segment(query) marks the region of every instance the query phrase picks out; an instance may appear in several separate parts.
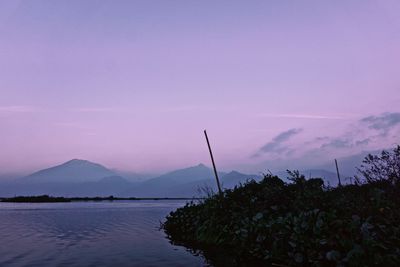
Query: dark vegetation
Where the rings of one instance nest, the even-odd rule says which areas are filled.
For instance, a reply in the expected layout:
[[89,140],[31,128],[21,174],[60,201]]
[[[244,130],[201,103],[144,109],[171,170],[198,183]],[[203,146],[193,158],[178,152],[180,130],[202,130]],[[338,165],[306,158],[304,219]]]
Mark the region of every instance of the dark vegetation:
[[11,198],[5,198],[0,201],[5,202],[14,202],[23,203],[27,202],[32,203],[44,203],[63,202],[69,202],[72,200],[62,197],[54,197],[46,195],[42,195],[40,196],[18,196]]
[[333,188],[325,187],[322,180],[317,178],[307,180],[297,172],[289,172],[292,183],[286,183],[274,175],[266,175],[261,182],[250,181],[231,190],[226,190],[220,195],[214,195],[200,202],[192,202],[170,214],[162,226],[172,242],[191,248],[194,252],[203,254],[213,266],[400,266],[400,145],[391,152],[383,151],[381,155],[367,156],[359,170],[360,175],[354,184]]
[[121,198],[112,196],[106,197],[73,197],[69,198],[63,197],[56,197],[45,195],[39,196],[18,196],[10,198],[1,198],[0,201],[3,202],[9,202],[32,203],[40,203],[63,202],[69,202],[76,201],[74,202],[97,201],[101,201],[134,200],[199,200],[202,198],[178,198],[180,197],[174,198],[135,198],[137,197]]

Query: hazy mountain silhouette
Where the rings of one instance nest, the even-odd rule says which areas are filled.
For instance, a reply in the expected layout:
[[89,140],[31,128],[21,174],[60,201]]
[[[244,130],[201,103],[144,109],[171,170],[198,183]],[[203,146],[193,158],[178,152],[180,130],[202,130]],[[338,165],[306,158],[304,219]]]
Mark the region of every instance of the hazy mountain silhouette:
[[[195,181],[188,183],[181,184],[171,189],[171,192],[177,195],[188,197],[193,197],[193,196],[197,197],[204,196],[211,190],[213,192],[218,192],[218,190],[214,174],[209,178]],[[245,182],[252,179],[259,181],[262,177],[258,175],[254,175],[244,174],[236,171],[232,171],[228,173],[219,173],[219,177],[221,184],[222,189],[231,189],[235,186]]]
[[39,171],[32,174],[23,178],[25,182],[36,183],[43,183],[47,182],[56,183],[84,182],[97,181],[105,177],[118,176],[117,174],[103,166],[86,160],[74,159],[60,165]]
[[[193,192],[197,190],[196,186],[197,182],[207,181],[213,179],[214,175],[212,170],[203,164],[199,164],[199,165],[187,168],[176,170],[165,174],[155,178],[150,179],[132,187],[121,194],[128,196],[134,196],[141,197],[145,196],[164,197],[171,196],[171,195],[184,193],[184,195],[177,195],[180,196],[193,196]],[[189,191],[181,190],[182,186],[184,188],[194,188]],[[224,175],[225,173],[220,172],[220,175]]]
[[152,178],[158,177],[160,174],[142,173],[133,172],[129,171],[124,171],[113,169],[110,170],[112,171],[118,175],[126,179],[127,181],[136,183],[137,182],[142,182],[146,180],[148,180]]
[[199,164],[199,165],[187,168],[176,170],[146,181],[145,184],[149,185],[154,184],[175,184],[186,183],[200,180],[207,179],[214,177],[214,174],[212,170],[203,164]]
[[[29,195],[35,195],[46,194],[58,196],[107,196],[111,195],[125,197],[183,197],[204,196],[209,189],[217,193],[217,188],[215,178],[212,169],[203,164],[198,165],[169,172],[154,178],[135,179],[131,176],[127,179],[118,171],[113,171],[99,164],[84,160],[74,159],[60,165],[42,170],[18,179],[14,179],[14,182],[2,182],[0,188],[0,196]],[[233,187],[248,180],[253,179],[258,181],[262,179],[262,175],[253,175],[241,173],[236,171],[232,171],[228,173],[219,172],[220,183],[225,190]],[[337,179],[336,172],[323,169],[310,169],[299,172],[307,177],[322,177],[326,183],[333,186],[337,185]],[[357,162],[354,166],[360,165],[357,161],[362,159],[362,156],[351,157],[347,160],[343,159],[339,159],[339,164],[342,169],[347,165]],[[286,171],[282,171],[275,174],[287,181],[288,175]],[[345,178],[347,175],[344,170],[341,170],[342,182],[346,182]]]
[[[339,158],[337,159],[340,173],[344,175],[341,175],[345,177],[353,176],[358,173],[357,172],[356,167],[359,167],[362,163],[363,159],[369,154],[375,155],[380,154],[382,150],[376,150],[372,151],[364,151],[350,156]],[[334,162],[320,166],[321,169],[330,170],[328,171],[336,172]],[[385,150],[389,150],[391,149],[387,149]]]
[[61,196],[106,196],[118,193],[130,187],[131,183],[114,172],[99,164],[84,160],[74,159],[59,165],[41,170],[27,176],[2,183],[0,190],[0,196],[27,195],[38,195],[45,194]]
[[0,174],[0,182],[7,182],[12,181],[22,176],[24,174],[8,173],[4,173]]
[[97,196],[107,196],[112,195],[116,196],[120,194],[120,192],[124,190],[132,185],[132,183],[128,181],[124,178],[120,176],[112,176],[108,177],[103,177],[100,181],[92,182],[88,182],[80,183],[79,186],[75,185],[69,187],[69,191],[67,192],[69,196],[90,196],[88,197]]
[[[312,177],[313,178],[322,178],[324,181],[326,185],[335,186],[339,185],[338,184],[337,172],[328,171],[323,169],[308,169],[301,172],[306,176],[306,178]],[[343,172],[341,175],[341,179],[342,183],[346,183],[346,176]]]
[[226,174],[222,177],[221,178],[222,187],[225,188],[232,188],[238,184],[246,182],[247,180],[251,180],[253,179],[257,181],[261,180],[262,178],[262,176],[261,175],[249,174],[244,174],[236,171],[232,171]]
[[[320,178],[324,180],[325,185],[333,186],[337,186],[338,184],[338,180],[336,170],[334,171],[336,172],[326,170],[324,169],[305,169],[307,170],[303,170],[299,171],[301,175],[304,175],[306,179],[310,178]],[[286,182],[290,182],[289,178],[290,178],[289,174],[285,171],[280,171],[272,174],[276,175]],[[342,184],[345,184],[350,182],[349,175],[346,174],[341,172],[340,177],[341,175],[341,180]]]

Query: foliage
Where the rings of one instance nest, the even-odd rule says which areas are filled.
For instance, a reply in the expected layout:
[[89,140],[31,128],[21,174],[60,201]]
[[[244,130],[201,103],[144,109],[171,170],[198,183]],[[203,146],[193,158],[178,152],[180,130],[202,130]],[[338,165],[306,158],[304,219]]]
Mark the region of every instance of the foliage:
[[321,179],[307,179],[297,172],[292,172],[292,183],[285,183],[276,176],[266,175],[261,182],[250,181],[231,190],[224,191],[222,195],[214,195],[200,202],[191,202],[182,208],[170,213],[163,227],[171,241],[177,244],[182,244],[204,254],[211,264],[218,266],[299,266],[400,266],[400,186],[387,179],[371,180],[362,184],[348,185],[336,188],[325,188]]
[[[384,180],[388,180],[394,183],[400,182],[400,144],[391,151],[382,151],[380,155],[373,155],[369,154],[363,161],[363,163],[360,168],[357,168],[358,171],[367,182],[370,182]],[[358,178],[357,180],[359,181],[362,179]]]
[[2,202],[16,202],[21,203],[25,202],[34,203],[43,203],[62,202],[70,202],[70,200],[66,198],[62,197],[54,197],[46,195],[41,195],[39,196],[15,196],[17,197],[3,199]]
[[[69,198],[63,197],[56,197],[45,195],[38,196],[19,196],[8,198],[4,198],[0,199],[1,202],[11,202],[28,203],[32,203],[61,202],[84,201],[104,201],[125,200],[186,200],[189,198],[139,198],[131,197],[127,198],[115,197],[111,195],[107,197],[73,197]],[[193,200],[201,200],[201,198],[190,198]]]

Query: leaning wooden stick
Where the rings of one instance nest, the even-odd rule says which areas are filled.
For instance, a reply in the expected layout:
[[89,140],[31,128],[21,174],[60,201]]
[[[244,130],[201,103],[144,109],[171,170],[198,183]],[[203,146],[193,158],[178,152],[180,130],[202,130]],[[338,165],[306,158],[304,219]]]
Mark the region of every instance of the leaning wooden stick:
[[335,161],[336,168],[338,180],[338,185],[341,186],[341,181],[338,165],[336,158]]
[[213,166],[215,176],[218,188],[219,194],[222,195],[222,192],[220,184],[216,167],[214,159],[211,148],[209,140],[207,134],[206,130],[204,130],[204,132],[208,147],[210,153],[211,159]]

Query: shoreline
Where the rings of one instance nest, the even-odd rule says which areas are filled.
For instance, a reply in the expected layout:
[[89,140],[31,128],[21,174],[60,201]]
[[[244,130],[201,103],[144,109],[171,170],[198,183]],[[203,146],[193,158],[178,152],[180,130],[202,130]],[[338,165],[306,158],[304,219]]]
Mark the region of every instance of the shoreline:
[[9,203],[56,203],[79,202],[86,202],[119,201],[134,201],[153,200],[157,201],[168,200],[201,200],[205,198],[199,198],[177,197],[139,197],[141,198],[133,197],[112,197],[114,196],[106,197],[56,197],[43,195],[41,196],[19,196],[8,198],[4,197],[0,197],[0,202]]

